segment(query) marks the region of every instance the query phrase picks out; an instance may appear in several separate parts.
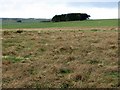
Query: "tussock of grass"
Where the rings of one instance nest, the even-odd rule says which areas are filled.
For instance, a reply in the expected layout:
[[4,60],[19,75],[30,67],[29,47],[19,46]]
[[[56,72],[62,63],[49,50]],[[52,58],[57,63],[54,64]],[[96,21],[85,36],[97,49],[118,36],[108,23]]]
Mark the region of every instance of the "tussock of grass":
[[59,71],[59,73],[64,74],[71,73],[72,71],[70,69],[66,68],[61,68]]

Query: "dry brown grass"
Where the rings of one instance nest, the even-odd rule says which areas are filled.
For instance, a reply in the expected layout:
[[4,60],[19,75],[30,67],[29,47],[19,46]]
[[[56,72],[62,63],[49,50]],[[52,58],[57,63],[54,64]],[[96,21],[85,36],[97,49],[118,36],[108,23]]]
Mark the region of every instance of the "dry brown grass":
[[118,48],[117,42],[118,38],[116,30],[106,29],[105,30],[101,29],[97,29],[97,32],[96,30],[92,28],[93,29],[85,29],[79,30],[81,29],[63,31],[65,30],[64,29],[56,30],[50,30],[52,31],[47,30],[31,31],[23,31],[17,32],[13,30],[14,31],[4,31],[3,34],[3,68],[3,85],[2,83],[3,88],[19,88],[24,87],[29,88],[33,87],[38,88],[46,88],[50,87],[55,88],[85,88],[89,87],[90,88],[92,87],[97,88],[118,87],[118,70],[117,66],[118,60],[117,52]]

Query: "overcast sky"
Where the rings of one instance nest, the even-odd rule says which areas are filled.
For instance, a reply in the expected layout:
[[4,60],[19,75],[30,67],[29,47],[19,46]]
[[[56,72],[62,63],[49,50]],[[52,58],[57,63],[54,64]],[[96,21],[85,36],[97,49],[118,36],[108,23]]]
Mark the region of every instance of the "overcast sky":
[[118,18],[118,1],[120,0],[107,0],[109,1],[101,0],[0,0],[0,17],[15,18],[51,18],[55,15],[70,13],[86,13],[90,15],[91,15],[90,19],[101,19]]

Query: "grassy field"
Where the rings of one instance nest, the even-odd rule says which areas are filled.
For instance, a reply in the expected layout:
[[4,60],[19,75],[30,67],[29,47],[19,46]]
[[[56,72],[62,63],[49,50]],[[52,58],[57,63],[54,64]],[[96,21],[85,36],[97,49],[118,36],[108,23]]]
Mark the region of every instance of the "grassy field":
[[[44,24],[43,28],[39,28],[34,26],[31,26],[31,28],[25,29],[22,27],[20,27],[24,29],[17,29],[17,26],[12,27],[12,26],[8,28],[15,28],[10,30],[8,29],[3,29],[2,46],[3,55],[2,57],[3,61],[2,64],[3,72],[2,87],[5,88],[61,88],[106,88],[119,87],[118,80],[118,39],[117,25],[116,21],[112,22],[108,22],[105,20],[106,22],[100,20],[100,22],[103,22],[107,24],[99,24],[98,25],[99,21],[95,21],[69,22],[51,23],[51,21],[49,24],[54,26],[54,28],[49,28],[50,26],[46,26],[47,28],[44,27],[46,23],[42,23]],[[91,27],[84,27],[86,22],[87,24],[88,22],[93,22],[88,24]],[[83,26],[76,26],[81,23],[83,24]],[[39,29],[34,29],[37,28]]]
[[52,22],[33,22],[35,23],[31,22],[24,22],[20,23],[14,22],[9,21],[11,22],[7,22],[3,21],[2,25],[3,27],[1,28],[7,28],[11,29],[16,28],[45,28],[60,27],[107,27],[108,26],[109,27],[118,26],[118,20],[116,19],[106,19],[104,20],[93,20],[79,21],[64,22],[54,22],[56,23]]

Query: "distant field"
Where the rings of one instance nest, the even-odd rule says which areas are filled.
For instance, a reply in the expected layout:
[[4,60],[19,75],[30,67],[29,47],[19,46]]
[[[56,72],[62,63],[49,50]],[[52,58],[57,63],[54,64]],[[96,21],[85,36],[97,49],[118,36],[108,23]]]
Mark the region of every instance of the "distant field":
[[45,28],[60,27],[108,27],[106,26],[111,27],[118,26],[118,20],[116,19],[106,19],[104,20],[93,20],[79,21],[64,22],[21,22],[23,23],[14,22],[10,21],[10,22],[3,21],[2,26],[3,29],[6,28],[10,29],[15,28]]

